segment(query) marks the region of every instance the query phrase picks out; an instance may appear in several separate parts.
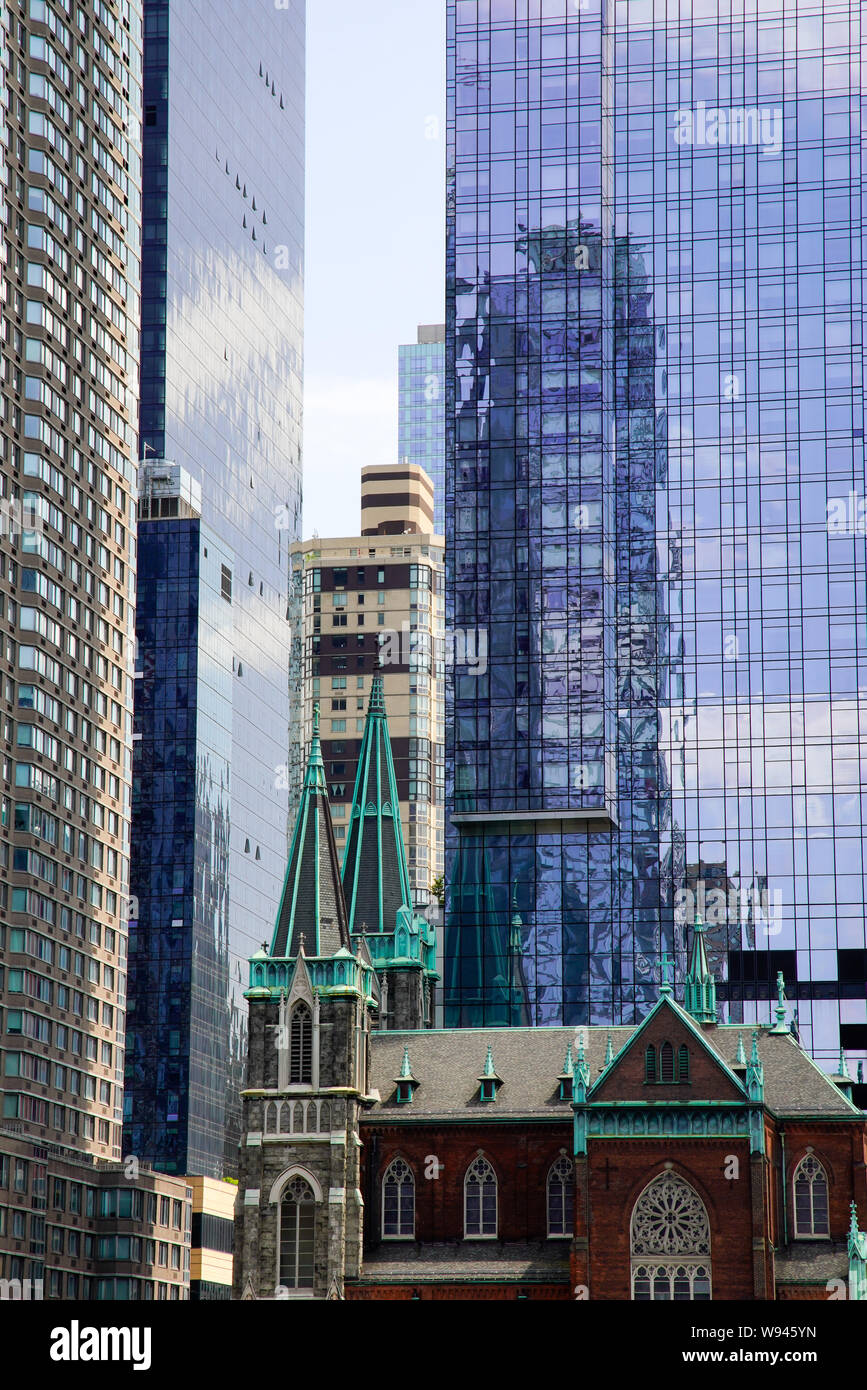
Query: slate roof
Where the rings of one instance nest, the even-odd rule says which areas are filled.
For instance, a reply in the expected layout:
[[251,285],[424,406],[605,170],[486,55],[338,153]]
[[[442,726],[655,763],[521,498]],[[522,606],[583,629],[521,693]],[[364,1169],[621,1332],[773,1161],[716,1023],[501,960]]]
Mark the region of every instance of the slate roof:
[[812,1284],[838,1278],[848,1281],[849,1265],[847,1242],[811,1241],[807,1242],[794,1242],[784,1250],[777,1252],[775,1256],[775,1280],[777,1284],[806,1282]]
[[365,1255],[363,1273],[359,1281],[380,1283],[384,1280],[419,1282],[432,1281],[440,1282],[451,1277],[457,1280],[488,1279],[512,1281],[521,1279],[560,1282],[569,1281],[569,1241],[519,1242],[463,1240],[421,1245],[408,1242],[399,1246],[384,1244]]
[[[371,1110],[371,1117],[491,1119],[502,1117],[571,1117],[571,1102],[559,1100],[559,1078],[569,1043],[575,1048],[575,1028],[543,1027],[535,1028],[487,1028],[409,1032],[375,1032],[371,1039],[371,1089],[381,1097]],[[766,1027],[758,1031],[758,1052],[763,1065],[766,1107],[781,1117],[815,1116],[832,1118],[863,1117],[790,1035],[774,1034]],[[609,1035],[616,1055],[638,1030],[635,1026],[604,1027],[584,1027],[585,1053],[592,1084],[602,1073]],[[700,1028],[675,1004],[676,1012],[701,1034],[728,1067],[734,1062],[740,1032],[747,1053],[751,1050],[753,1030],[748,1026],[712,1025]],[[399,1074],[406,1046],[417,1085],[411,1105],[397,1105],[394,1080]],[[479,1100],[479,1080],[489,1045],[501,1084],[492,1103]],[[683,1099],[707,1099],[690,1091]],[[743,1070],[734,1076],[743,1080]]]

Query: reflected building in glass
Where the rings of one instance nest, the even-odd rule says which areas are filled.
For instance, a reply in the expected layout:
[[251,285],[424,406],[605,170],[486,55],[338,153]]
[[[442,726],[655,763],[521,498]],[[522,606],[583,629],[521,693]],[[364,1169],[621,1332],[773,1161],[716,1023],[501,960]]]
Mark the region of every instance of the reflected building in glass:
[[419,325],[417,332],[417,343],[399,346],[399,454],[401,465],[419,465],[433,481],[435,506],[434,531],[443,535],[444,517],[444,497],[445,333],[445,325]]
[[447,625],[490,632],[490,664],[484,678],[455,666],[447,685],[446,1023],[631,1021],[646,1010],[663,953],[673,954],[681,980],[687,926],[702,911],[726,1019],[769,1021],[781,970],[802,1041],[823,1061],[867,1058],[863,772],[867,622],[860,292],[859,18],[835,3],[794,8],[694,6],[692,21],[670,19],[658,1],[454,0],[449,5],[449,150],[446,505]]
[[[230,668],[230,786],[222,806],[226,844],[219,866],[221,911],[211,918],[215,956],[228,944],[227,991],[240,1000],[241,964],[271,931],[285,868],[288,810],[285,774],[289,737],[288,547],[300,536],[304,171],[304,4],[251,6],[244,0],[192,0],[182,5],[145,0],[141,441],[145,458],[173,461],[201,488],[201,525],[230,556],[232,599],[224,641]],[[145,931],[146,902],[131,938],[131,961],[188,949],[200,926],[190,918],[186,887],[160,897]],[[188,1042],[191,1029],[212,1049],[215,1068],[224,1063],[223,1012],[210,1020],[187,1013],[178,1022],[190,1091],[201,1085],[210,1096],[220,1089],[214,1076],[197,1077]],[[159,1104],[153,1075],[141,1072],[141,1040],[132,1024],[127,1079],[132,1133]],[[162,1151],[158,1135],[142,1154],[171,1171],[192,1171],[192,1152]],[[195,1169],[215,1178],[223,1173],[224,1156],[209,1119],[209,1159]],[[211,721],[213,710],[198,707],[210,694],[193,684],[187,716]],[[190,862],[178,840],[195,833],[187,819],[175,833],[172,863]],[[168,725],[163,760],[188,756]],[[175,566],[187,573],[189,538],[180,529]],[[225,1164],[234,1165],[237,1133],[230,1114]],[[233,1036],[229,1067],[243,1057],[243,1038]],[[150,658],[140,642],[140,663]]]

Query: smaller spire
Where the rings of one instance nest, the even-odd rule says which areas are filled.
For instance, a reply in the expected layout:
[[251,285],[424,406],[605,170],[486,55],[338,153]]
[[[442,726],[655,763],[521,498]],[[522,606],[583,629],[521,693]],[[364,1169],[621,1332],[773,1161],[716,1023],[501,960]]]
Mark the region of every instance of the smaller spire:
[[838,1075],[851,1081],[851,1076],[848,1070],[848,1065],[844,1050],[841,1046],[839,1062]]
[[396,1089],[396,1100],[398,1104],[407,1104],[412,1102],[414,1092],[419,1084],[413,1073],[410,1062],[408,1045],[405,1045],[403,1057],[398,1077],[394,1078]]
[[738,1042],[735,1060],[735,1065],[738,1066],[746,1067],[747,1063],[743,1040],[743,1036],[740,1031],[738,1034]]
[[589,1084],[590,1077],[589,1068],[586,1060],[584,1044],[583,1032],[579,1038],[578,1053],[574,1069],[575,1075],[579,1077],[583,1080],[585,1085]]
[[572,1093],[573,1103],[581,1104],[586,1100],[587,1092],[591,1084],[590,1071],[586,1060],[584,1040],[585,1036],[584,1029],[580,1028],[576,1032],[577,1056],[574,1063]]
[[857,1204],[853,1199],[850,1203],[850,1225],[849,1232],[851,1236],[856,1236],[860,1233],[859,1230],[857,1212]]
[[480,1101],[485,1102],[495,1101],[498,1088],[503,1083],[494,1066],[491,1046],[488,1045],[483,1071],[478,1079],[480,1084]]
[[607,1041],[605,1059],[605,1067],[607,1067],[614,1061],[614,1055],[612,1035],[609,1030],[607,1037]]
[[746,1083],[750,1101],[762,1101],[764,1084],[763,1067],[758,1051],[758,1031],[754,1031],[752,1035],[752,1048],[746,1071]]
[[716,981],[710,969],[705,940],[705,929],[701,916],[697,912],[694,923],[693,930],[692,952],[684,988],[684,1007],[699,1024],[711,1024],[716,1022],[717,1005],[716,1000]]
[[559,1095],[561,1100],[572,1100],[574,1077],[574,1065],[571,1041],[567,1046],[563,1068],[559,1077]]
[[770,1031],[774,1034],[788,1034],[790,1029],[786,1019],[786,1008],[785,985],[783,973],[781,970],[777,975],[777,1004],[775,1008],[776,1023]]

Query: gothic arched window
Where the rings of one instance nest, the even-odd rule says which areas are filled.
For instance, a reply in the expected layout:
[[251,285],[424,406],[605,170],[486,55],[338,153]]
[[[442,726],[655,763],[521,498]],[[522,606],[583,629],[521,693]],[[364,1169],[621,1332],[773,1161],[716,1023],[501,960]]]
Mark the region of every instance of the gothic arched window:
[[657,1079],[657,1055],[655,1046],[651,1044],[646,1048],[645,1055],[645,1078],[646,1082],[655,1082]]
[[547,1229],[549,1237],[572,1236],[574,1226],[574,1167],[570,1158],[563,1154],[550,1168],[547,1181]]
[[383,1203],[382,1232],[384,1238],[413,1238],[415,1233],[415,1184],[413,1174],[408,1165],[400,1158],[394,1158],[383,1177],[382,1194]]
[[674,1069],[674,1052],[671,1043],[665,1042],[661,1045],[659,1057],[660,1062],[659,1073],[659,1079],[661,1083],[674,1083],[675,1078]]
[[280,1204],[279,1258],[279,1282],[282,1287],[291,1290],[313,1290],[314,1274],[315,1195],[310,1184],[301,1175],[295,1175],[283,1189]]
[[299,1002],[292,1011],[290,1026],[290,1084],[312,1084],[312,1015],[307,1003]]
[[686,1180],[671,1172],[665,1172],[652,1181],[640,1195],[633,1210],[630,1229],[632,1298],[636,1301],[709,1301],[711,1297],[710,1227],[706,1209],[700,1197]]
[[829,1237],[828,1186],[827,1175],[822,1165],[813,1155],[808,1154],[801,1160],[794,1175],[795,1237]]
[[480,1156],[470,1165],[465,1176],[464,1193],[465,1237],[495,1237],[497,1233],[497,1181],[492,1167],[486,1159]]

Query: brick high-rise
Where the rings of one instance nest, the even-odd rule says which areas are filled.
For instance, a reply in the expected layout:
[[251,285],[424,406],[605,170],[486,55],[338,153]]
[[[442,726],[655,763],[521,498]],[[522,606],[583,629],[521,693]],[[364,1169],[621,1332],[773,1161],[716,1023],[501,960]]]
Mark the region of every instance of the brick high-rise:
[[5,524],[0,542],[3,754],[0,824],[0,1032],[3,1122],[25,1135],[110,1160],[120,1158],[127,930],[134,581],[134,513],[139,325],[142,5],[13,0],[3,8],[3,122],[0,239],[2,246],[2,449],[0,459]]

